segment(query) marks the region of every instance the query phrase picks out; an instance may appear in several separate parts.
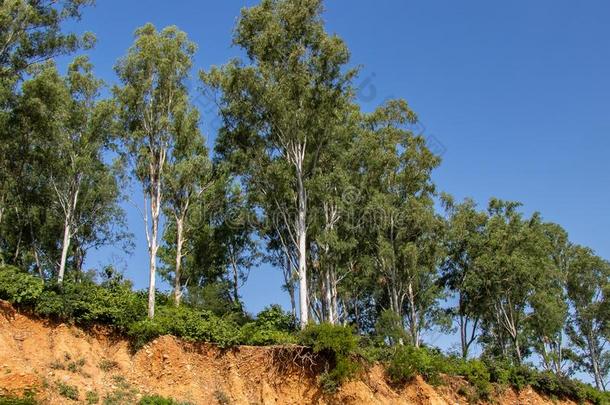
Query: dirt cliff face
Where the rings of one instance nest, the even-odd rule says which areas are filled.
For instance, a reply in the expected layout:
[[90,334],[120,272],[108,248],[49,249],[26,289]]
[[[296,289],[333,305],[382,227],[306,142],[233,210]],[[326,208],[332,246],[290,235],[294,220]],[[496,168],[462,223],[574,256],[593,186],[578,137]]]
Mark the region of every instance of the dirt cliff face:
[[[389,386],[381,366],[374,366],[363,372],[359,378],[344,384],[338,392],[327,396],[318,385],[315,367],[309,367],[290,351],[276,347],[257,347],[243,346],[225,350],[206,344],[190,344],[167,335],[155,340],[134,354],[130,350],[127,341],[100,330],[86,332],[78,328],[62,324],[56,325],[19,314],[9,304],[0,301],[0,395],[21,395],[25,392],[34,391],[41,402],[50,404],[93,403],[96,399],[101,403],[106,399],[113,404],[134,404],[145,394],[156,394],[195,404],[249,405],[294,404],[452,404],[467,404],[467,399],[457,394],[465,383],[457,378],[447,379],[447,385],[432,387],[420,378],[400,387]],[[525,390],[518,394],[511,390],[505,390],[494,399],[497,404],[573,404],[568,401],[553,401],[542,398],[531,390]]]

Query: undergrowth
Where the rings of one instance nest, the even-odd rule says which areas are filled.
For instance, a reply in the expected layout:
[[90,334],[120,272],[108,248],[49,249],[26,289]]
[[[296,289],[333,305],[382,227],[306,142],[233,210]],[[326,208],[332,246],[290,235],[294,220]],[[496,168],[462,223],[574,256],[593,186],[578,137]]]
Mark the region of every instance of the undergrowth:
[[[470,387],[460,391],[472,401],[490,398],[495,386],[512,387],[519,390],[529,385],[539,392],[554,398],[567,398],[579,402],[589,401],[594,404],[610,404],[610,397],[587,384],[554,374],[541,372],[531,367],[487,359],[481,360],[467,360],[445,355],[438,350],[399,344],[405,339],[398,329],[370,338],[361,338],[355,335],[350,327],[326,324],[312,325],[298,333],[294,318],[277,306],[268,307],[253,320],[245,316],[243,311],[232,307],[223,312],[218,304],[209,308],[185,304],[176,308],[168,295],[157,293],[157,311],[153,321],[146,317],[146,292],[133,291],[129,282],[114,274],[98,284],[90,280],[75,282],[68,280],[60,287],[53,283],[44,283],[39,277],[9,266],[0,267],[0,299],[7,300],[20,310],[52,320],[71,323],[84,327],[95,325],[107,325],[129,338],[135,350],[161,335],[173,335],[192,342],[209,342],[225,348],[240,344],[251,345],[276,345],[297,344],[310,347],[322,367],[320,383],[325,392],[333,392],[345,381],[355,376],[363,363],[381,362],[385,364],[389,381],[401,385],[419,374],[431,384],[443,384],[443,375],[461,376],[470,383]],[[133,388],[123,386],[103,399],[103,404],[109,405],[134,398]],[[80,372],[85,360],[64,358],[53,362],[51,366],[73,372]],[[61,384],[57,386],[60,394],[68,398],[78,398],[77,388]],[[0,398],[0,405],[34,403],[32,398]],[[172,400],[159,397],[146,397],[144,404],[173,404]],[[108,373],[117,367],[116,363],[106,360],[99,364],[100,369]],[[88,393],[87,401],[94,404],[94,395]],[[388,318],[386,323],[391,326],[396,322]]]

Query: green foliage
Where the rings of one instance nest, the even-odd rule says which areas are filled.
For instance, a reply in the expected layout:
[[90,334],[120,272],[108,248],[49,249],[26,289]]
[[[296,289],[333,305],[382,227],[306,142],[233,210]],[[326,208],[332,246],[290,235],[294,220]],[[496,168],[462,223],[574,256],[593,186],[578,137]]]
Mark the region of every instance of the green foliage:
[[375,334],[380,344],[386,344],[394,345],[408,341],[409,338],[402,325],[402,319],[394,311],[386,309],[387,310],[382,311],[375,325]]
[[79,396],[78,388],[76,386],[72,386],[61,382],[58,382],[57,388],[60,395],[66,398],[73,400],[78,400]]
[[321,378],[322,387],[327,391],[332,392],[338,388],[342,382],[354,376],[359,369],[359,365],[352,358],[356,352],[358,345],[358,338],[353,334],[353,330],[349,327],[324,323],[316,325],[308,325],[306,329],[301,332],[301,343],[311,347],[314,353],[318,353],[322,358],[326,360],[326,369]]
[[240,339],[244,344],[255,345],[286,344],[291,344],[297,342],[294,332],[296,328],[295,319],[291,314],[284,312],[279,305],[273,305],[260,312],[257,316],[255,321],[246,324],[241,327],[240,333],[241,337]]
[[88,391],[86,394],[86,403],[90,405],[97,404],[98,404],[100,399],[99,394],[95,391]]
[[468,381],[473,386],[476,391],[477,397],[480,398],[487,399],[492,392],[491,375],[485,363],[479,360],[467,360],[460,362],[457,368],[456,373],[465,377]]
[[189,402],[182,402],[176,401],[170,398],[166,398],[161,396],[155,395],[147,395],[142,397],[138,404],[139,405],[189,405]]
[[106,372],[110,371],[119,367],[118,363],[115,361],[110,360],[106,359],[102,359],[104,360],[101,360],[98,366],[102,371]]
[[16,397],[12,397],[0,396],[0,405],[37,405],[38,403],[34,398],[28,397],[20,398]]
[[434,385],[440,384],[440,373],[444,371],[446,366],[446,359],[439,353],[426,348],[419,348],[409,345],[399,345],[394,348],[387,369],[388,375],[393,383],[403,383],[408,381],[417,375],[421,375],[429,382]]
[[239,328],[233,321],[220,318],[208,311],[194,309],[184,306],[177,307],[171,306],[160,306],[154,319],[144,319],[136,322],[131,325],[128,333],[133,339],[134,348],[138,348],[157,337],[166,334],[177,336],[189,341],[212,342],[217,344],[221,347],[229,347],[239,343]]
[[43,291],[43,281],[39,278],[33,277],[13,266],[2,266],[0,269],[0,299],[7,300],[13,304],[30,305],[34,304],[40,297]]

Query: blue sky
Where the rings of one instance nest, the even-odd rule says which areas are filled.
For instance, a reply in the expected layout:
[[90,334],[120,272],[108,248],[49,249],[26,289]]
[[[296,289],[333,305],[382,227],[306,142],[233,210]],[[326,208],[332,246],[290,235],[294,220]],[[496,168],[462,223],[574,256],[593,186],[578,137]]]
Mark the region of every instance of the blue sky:
[[[606,168],[610,139],[610,2],[603,0],[574,1],[556,0],[493,2],[485,0],[382,0],[375,2],[360,0],[327,1],[325,19],[328,30],[342,37],[351,49],[352,65],[361,65],[359,101],[367,111],[391,97],[404,97],[419,115],[427,135],[443,153],[443,163],[433,176],[439,188],[459,198],[471,196],[483,206],[491,196],[523,202],[525,212],[540,211],[546,220],[560,223],[567,229],[573,241],[592,247],[602,256],[610,258],[608,231],[610,227],[610,172]],[[148,21],[159,27],[176,24],[200,46],[194,63],[197,69],[225,63],[229,58],[240,55],[239,49],[231,47],[231,33],[240,8],[255,2],[240,0],[210,1],[180,0],[174,1],[98,0],[98,5],[86,11],[81,22],[69,26],[76,31],[93,31],[98,37],[97,47],[89,53],[99,76],[111,84],[116,81],[112,67],[132,43],[134,30]],[[250,279],[242,291],[248,310],[256,312],[274,301],[287,305],[287,297],[280,289],[281,273],[267,266],[252,270]],[[121,259],[127,274],[140,289],[146,286],[147,262],[143,226],[135,209],[126,206],[131,227],[136,236],[136,252]],[[108,249],[90,255],[89,266],[98,266],[116,259],[116,252]],[[215,136],[213,118],[203,102],[204,118],[202,126],[211,145]]]

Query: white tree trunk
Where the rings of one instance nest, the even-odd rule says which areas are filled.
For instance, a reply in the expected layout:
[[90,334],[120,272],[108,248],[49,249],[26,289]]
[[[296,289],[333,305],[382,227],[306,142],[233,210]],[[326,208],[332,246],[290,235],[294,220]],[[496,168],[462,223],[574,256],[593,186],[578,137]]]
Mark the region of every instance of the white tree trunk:
[[[73,217],[77,205],[79,193],[80,180],[78,176],[76,180],[73,194],[69,200],[65,200],[62,204],[64,208],[64,232],[62,244],[62,251],[58,276],[58,283],[62,284],[64,278],[68,252],[70,245],[73,231],[72,227]],[[59,199],[62,197],[57,189]]]
[[299,291],[300,317],[300,325],[303,330],[308,323],[309,319],[308,291],[307,270],[307,250],[306,246],[307,232],[307,226],[306,222],[307,210],[306,192],[304,186],[301,171],[301,167],[297,167],[298,199],[298,210],[296,228],[297,236]]
[[151,193],[151,232],[149,240],[149,279],[148,302],[148,316],[150,319],[154,318],[155,309],[156,277],[156,262],[158,247],[159,222],[161,198],[160,187],[160,180],[157,180],[153,187],[154,193]]
[[183,219],[177,217],[176,222],[176,251],[175,264],[174,297],[174,302],[176,306],[180,305],[182,293],[181,292],[181,269],[182,261],[183,253],[182,255],[183,239],[184,238],[183,231],[184,230],[183,223]]
[[62,246],[62,251],[61,255],[59,271],[58,276],[58,283],[61,284],[63,283],[68,252],[71,238],[70,239],[71,229],[70,222],[69,218],[65,218],[64,231]]

